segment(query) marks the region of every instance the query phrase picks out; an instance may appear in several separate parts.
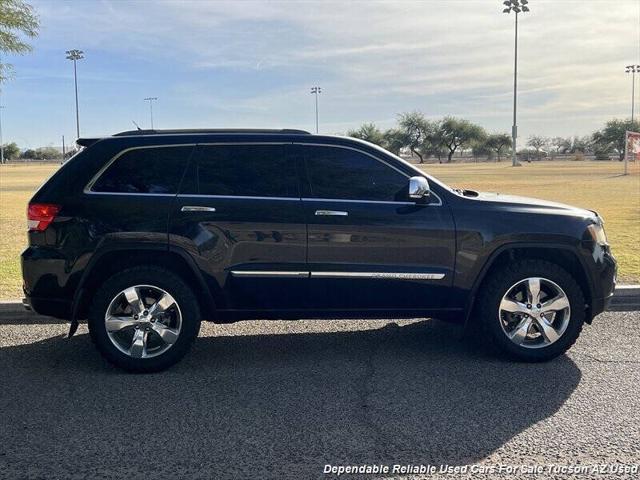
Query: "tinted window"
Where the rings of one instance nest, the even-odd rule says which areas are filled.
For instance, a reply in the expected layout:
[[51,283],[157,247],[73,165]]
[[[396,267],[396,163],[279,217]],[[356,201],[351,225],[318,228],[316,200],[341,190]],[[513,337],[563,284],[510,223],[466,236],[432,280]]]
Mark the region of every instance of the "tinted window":
[[127,151],[115,160],[99,178],[93,186],[91,191],[102,192],[133,193],[157,193],[172,194],[176,193],[190,154],[193,147],[161,147],[157,148],[144,148]]
[[399,172],[385,164],[367,155],[353,150],[333,147],[304,147],[307,174],[311,196],[315,198],[388,201],[406,201],[408,190],[408,178]]
[[198,147],[197,160],[197,181],[199,194],[208,195],[280,197],[298,197],[297,180],[294,164],[286,159],[283,145],[219,145]]

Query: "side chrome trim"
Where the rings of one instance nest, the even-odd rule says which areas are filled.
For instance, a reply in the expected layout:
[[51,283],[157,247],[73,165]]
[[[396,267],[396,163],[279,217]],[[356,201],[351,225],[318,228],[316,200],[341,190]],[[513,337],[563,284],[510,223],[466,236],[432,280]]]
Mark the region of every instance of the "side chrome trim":
[[315,216],[348,216],[348,212],[344,211],[324,210],[316,210],[315,212]]
[[423,273],[401,272],[357,272],[335,271],[291,271],[233,270],[229,273],[234,277],[269,278],[356,278],[403,280],[440,280],[445,277],[445,273]]
[[402,205],[416,205],[415,202],[387,201],[360,200],[346,199],[315,198],[311,198],[303,197],[302,200],[312,202],[328,202],[351,203],[381,204]]
[[233,277],[241,277],[264,278],[308,278],[311,272],[305,271],[249,271],[239,270],[237,271],[232,271],[230,272]]
[[165,197],[176,197],[175,193],[171,194],[163,193],[143,193],[121,192],[106,192],[86,191],[85,189],[84,193],[90,195],[100,195],[133,196],[142,196]]
[[414,280],[440,280],[444,278],[446,274],[440,273],[421,273],[399,272],[352,272],[330,271],[323,271],[321,272],[311,272],[311,277],[322,278],[360,278],[383,279]]
[[298,197],[275,197],[253,196],[244,196],[222,195],[216,195],[194,194],[178,194],[177,197],[180,198],[201,198],[224,199],[251,200],[268,200],[291,201],[299,201],[302,199]]
[[182,212],[216,212],[216,208],[212,207],[202,206],[183,206],[181,209]]
[[234,145],[242,146],[245,145],[291,145],[292,142],[280,141],[255,141],[251,142],[233,141],[228,142],[198,142],[197,145],[200,146],[206,146],[227,145],[225,146]]

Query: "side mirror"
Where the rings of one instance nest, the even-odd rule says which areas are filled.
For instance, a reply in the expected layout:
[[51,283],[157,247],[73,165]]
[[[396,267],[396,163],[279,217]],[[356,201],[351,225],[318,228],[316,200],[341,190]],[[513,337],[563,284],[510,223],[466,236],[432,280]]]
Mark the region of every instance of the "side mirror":
[[416,176],[409,179],[409,190],[408,197],[414,199],[420,199],[425,198],[430,196],[430,189],[429,184],[426,178],[420,176]]

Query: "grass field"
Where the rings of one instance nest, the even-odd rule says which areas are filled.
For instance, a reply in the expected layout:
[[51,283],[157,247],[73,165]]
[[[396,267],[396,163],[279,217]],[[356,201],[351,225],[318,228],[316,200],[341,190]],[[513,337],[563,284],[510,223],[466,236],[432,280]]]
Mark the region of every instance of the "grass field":
[[[545,162],[526,164],[520,168],[512,168],[505,162],[497,164],[493,163],[438,165],[430,164],[424,167],[428,173],[453,186],[488,191],[497,191],[557,201],[596,210],[604,217],[606,231],[614,253],[619,261],[619,280],[624,283],[640,283],[640,164],[631,164],[629,176],[621,176],[622,166],[619,162],[567,162]],[[10,165],[0,166],[0,299],[15,299],[21,297],[21,281],[19,255],[26,242],[26,205],[33,192],[59,165]]]

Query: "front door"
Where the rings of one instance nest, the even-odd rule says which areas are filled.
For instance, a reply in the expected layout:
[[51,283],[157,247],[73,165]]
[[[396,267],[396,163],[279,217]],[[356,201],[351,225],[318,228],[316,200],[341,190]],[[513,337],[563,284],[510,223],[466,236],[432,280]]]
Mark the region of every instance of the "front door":
[[287,158],[284,144],[271,143],[267,144],[228,144],[198,145],[182,185],[171,219],[169,231],[169,244],[187,250],[197,261],[215,295],[218,309],[231,311],[295,309],[305,307],[308,276],[306,265],[306,227],[295,164]]
[[441,309],[447,306],[447,294],[452,283],[455,245],[455,231],[450,211],[435,194],[428,202],[418,203],[408,198],[408,175],[391,163],[364,152],[346,147],[298,145],[296,149],[304,167],[303,202],[308,224],[308,261],[310,273],[310,301],[313,308],[362,311],[369,310],[404,310]]

